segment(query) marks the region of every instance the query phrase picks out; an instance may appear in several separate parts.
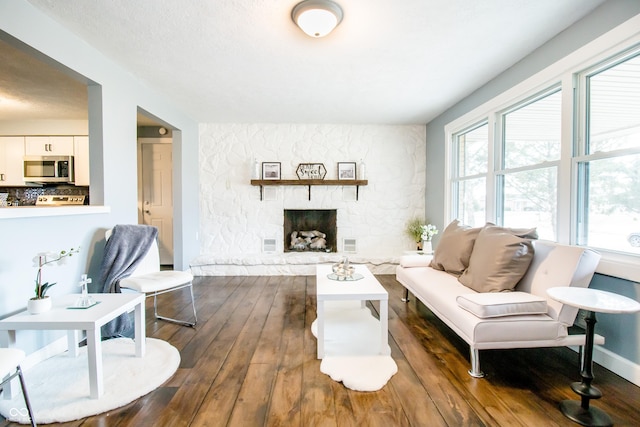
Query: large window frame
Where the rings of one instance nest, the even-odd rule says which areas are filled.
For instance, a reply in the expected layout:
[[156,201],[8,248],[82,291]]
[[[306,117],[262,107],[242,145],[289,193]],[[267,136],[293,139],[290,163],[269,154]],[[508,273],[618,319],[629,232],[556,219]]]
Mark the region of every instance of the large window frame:
[[[455,199],[452,204],[453,216],[460,219],[467,224],[476,225],[473,221],[469,221],[466,205],[472,202],[464,197],[462,188],[466,188],[476,182],[484,180],[486,189],[486,184],[492,163],[492,154],[491,143],[488,121],[481,121],[470,126],[458,132],[453,136],[452,146],[452,161],[451,194],[455,195]],[[486,158],[487,163],[483,170],[468,170],[460,165],[466,160],[461,160],[461,153],[464,152],[465,156],[470,155],[465,145],[467,136],[482,130],[486,128],[487,149]],[[485,201],[485,205],[482,210],[486,213],[487,206]],[[460,204],[465,205],[461,207]]]
[[[582,224],[580,220],[585,205],[581,167],[585,161],[603,157],[602,153],[587,154],[584,149],[585,109],[585,78],[615,61],[619,62],[640,52],[640,17],[634,17],[629,21],[581,48],[564,58],[450,123],[445,126],[445,198],[444,215],[445,223],[457,218],[457,189],[462,177],[457,176],[456,139],[459,135],[484,123],[489,127],[489,157],[486,178],[486,221],[502,225],[502,200],[501,187],[506,171],[501,162],[502,138],[502,119],[505,113],[556,91],[561,91],[561,154],[558,160],[516,169],[524,170],[552,165],[557,168],[557,184],[556,241],[563,244],[583,244],[580,236]],[[640,255],[599,248],[594,248],[603,256],[596,272],[640,282]],[[626,149],[625,153],[640,153],[640,148]]]
[[[532,130],[529,126],[517,125],[512,125],[508,131],[509,120],[507,118],[528,108],[548,100],[555,95],[562,96],[562,87],[558,84],[535,94],[516,103],[503,111],[496,112],[497,125],[494,141],[496,156],[494,164],[495,176],[495,223],[506,226],[515,227],[527,227],[527,224],[514,224],[506,221],[508,209],[507,202],[508,193],[506,189],[508,180],[518,175],[554,172],[553,191],[557,194],[558,186],[558,172],[560,165],[560,152],[552,159],[522,162],[514,165],[507,163],[514,154],[508,155],[508,144],[511,139],[509,135],[512,129],[519,128],[541,140],[545,132],[538,133],[538,129]],[[557,195],[549,215],[549,220],[552,230],[556,230],[553,234],[554,240],[557,238]],[[539,228],[538,232],[542,237],[549,236],[549,231],[544,231]],[[558,111],[558,117],[554,119],[561,123],[562,115]],[[561,139],[560,134],[557,139]],[[533,127],[537,127],[535,123]]]
[[[624,172],[624,163],[633,158],[640,159],[640,144],[616,146],[620,136],[627,136],[631,133],[638,137],[639,122],[629,126],[629,114],[636,117],[639,110],[634,105],[624,109],[625,102],[637,102],[637,86],[626,90],[615,88],[611,99],[595,90],[599,102],[594,103],[592,92],[593,81],[611,72],[621,73],[618,77],[606,76],[608,85],[618,86],[619,82],[614,79],[628,77],[629,67],[638,67],[640,60],[640,46],[609,59],[576,75],[577,104],[578,110],[576,123],[575,154],[573,158],[573,167],[576,172],[577,194],[576,212],[577,218],[576,244],[593,246],[600,250],[609,243],[611,236],[599,242],[590,234],[607,236],[606,229],[610,223],[624,223],[629,227],[626,232],[640,233],[640,224],[629,218],[638,216],[627,212],[628,205],[624,205],[626,213],[621,216],[609,211],[600,214],[601,220],[597,221],[597,214],[590,214],[591,206],[590,199],[596,195],[589,192],[594,182],[602,184],[603,180],[597,181],[593,176],[599,164],[612,163],[615,167],[608,173],[614,173],[623,181],[631,175]],[[614,185],[612,189],[607,186],[599,194],[614,194],[616,189],[623,193],[629,190],[623,185]],[[634,248],[623,252],[611,247],[604,250],[620,253],[624,256],[631,253],[640,259],[640,250]],[[595,125],[592,130],[592,112],[596,117],[604,115],[606,120],[600,120],[601,125],[606,122],[606,128]],[[597,109],[600,104],[609,105],[622,110],[612,114],[610,107]],[[614,212],[618,209],[607,200],[606,206]],[[633,169],[630,174],[634,176],[637,169]],[[617,235],[617,239],[623,240],[623,235]],[[615,145],[607,147],[607,141]]]

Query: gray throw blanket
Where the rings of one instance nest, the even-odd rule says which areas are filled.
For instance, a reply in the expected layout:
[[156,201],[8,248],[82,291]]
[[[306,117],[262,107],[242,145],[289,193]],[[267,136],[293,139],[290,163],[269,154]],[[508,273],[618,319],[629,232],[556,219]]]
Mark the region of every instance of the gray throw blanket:
[[[112,233],[105,246],[104,254],[100,270],[101,293],[120,293],[121,291],[119,283],[121,279],[129,277],[147,253],[157,237],[158,231],[156,227],[143,225],[117,225],[113,228]],[[132,322],[129,315],[125,313],[102,327],[102,336],[106,338],[125,335],[132,331]]]

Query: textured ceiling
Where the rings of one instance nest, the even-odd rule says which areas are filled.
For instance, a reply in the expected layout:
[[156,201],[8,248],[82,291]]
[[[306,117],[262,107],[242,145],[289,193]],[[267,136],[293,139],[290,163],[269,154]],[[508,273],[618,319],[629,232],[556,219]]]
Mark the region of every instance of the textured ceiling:
[[292,23],[290,13],[297,0],[28,0],[33,4],[136,76],[162,92],[199,122],[399,124],[424,124],[512,65],[599,5],[605,0],[339,0],[344,12],[344,19],[338,28],[326,38],[309,38]]

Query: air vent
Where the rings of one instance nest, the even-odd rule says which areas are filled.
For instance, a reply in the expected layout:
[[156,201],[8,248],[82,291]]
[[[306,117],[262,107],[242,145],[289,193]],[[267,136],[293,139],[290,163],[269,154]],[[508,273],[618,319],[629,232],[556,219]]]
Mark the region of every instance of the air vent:
[[263,239],[263,252],[268,253],[272,253],[276,252],[276,239],[274,238],[267,238]]
[[352,238],[344,238],[343,241],[343,251],[346,252],[353,252],[351,253],[358,251],[356,250],[357,246],[356,239]]

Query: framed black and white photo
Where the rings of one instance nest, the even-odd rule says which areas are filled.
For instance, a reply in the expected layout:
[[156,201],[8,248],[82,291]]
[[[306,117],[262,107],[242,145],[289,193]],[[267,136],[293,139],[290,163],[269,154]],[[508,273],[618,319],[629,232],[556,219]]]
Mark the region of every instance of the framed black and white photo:
[[338,180],[356,180],[356,162],[338,162]]
[[262,180],[281,180],[281,162],[262,162]]

